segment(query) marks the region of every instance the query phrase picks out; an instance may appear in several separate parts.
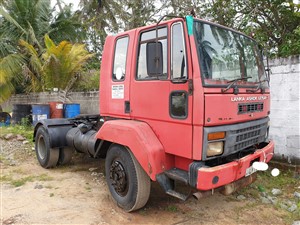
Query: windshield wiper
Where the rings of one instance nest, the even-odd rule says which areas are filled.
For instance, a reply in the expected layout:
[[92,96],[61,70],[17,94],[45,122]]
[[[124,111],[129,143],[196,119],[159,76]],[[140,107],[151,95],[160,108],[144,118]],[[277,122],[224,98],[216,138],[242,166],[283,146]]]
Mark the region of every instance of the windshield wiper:
[[239,78],[233,80],[227,81],[229,82],[226,82],[230,84],[224,89],[222,89],[222,93],[224,93],[228,91],[234,84],[235,86],[233,88],[233,92],[234,94],[238,94],[239,90],[237,86],[238,85],[235,85],[237,81],[246,80],[250,78],[253,78],[249,76],[245,77]]
[[268,81],[270,80],[266,79],[263,80],[255,83],[259,85],[254,89],[249,89],[245,91],[248,92],[254,93],[260,90],[261,90],[261,93],[264,94],[265,93],[265,89],[262,85],[263,82]]

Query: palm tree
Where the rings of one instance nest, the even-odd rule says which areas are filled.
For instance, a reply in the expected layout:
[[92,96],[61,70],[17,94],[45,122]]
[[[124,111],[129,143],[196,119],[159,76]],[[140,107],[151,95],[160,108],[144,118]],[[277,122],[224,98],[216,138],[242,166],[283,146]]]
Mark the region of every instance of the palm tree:
[[42,48],[41,42],[42,42],[44,34],[48,32],[50,26],[49,22],[51,18],[51,12],[50,1],[36,0],[10,0],[0,7],[0,15],[2,15],[1,22],[0,34],[2,38],[0,46],[4,43],[13,47],[13,51],[16,51],[16,47],[19,40],[23,39],[30,43],[41,50]]
[[78,13],[80,17],[84,22],[84,26],[88,35],[89,45],[96,54],[98,58],[100,58],[107,33],[107,32],[114,33],[119,32],[119,25],[117,21],[115,10],[120,6],[114,1],[104,0],[98,1],[100,0],[80,0],[80,5],[82,9]]
[[50,1],[46,0],[9,0],[4,3],[0,4],[0,25],[1,23],[0,32],[1,39],[0,42],[0,51],[5,43],[15,47],[20,39],[24,40],[40,50],[43,48],[43,43],[44,35],[47,34],[55,41],[61,42],[59,41],[66,40],[76,42],[82,41],[85,37],[79,17],[71,11],[70,6],[66,5],[57,15],[53,17],[53,10],[50,5]]
[[66,93],[71,89],[77,79],[78,80],[80,77],[80,73],[83,69],[85,64],[94,54],[90,54],[85,48],[85,44],[72,44],[67,41],[62,41],[57,45],[52,41],[48,35],[45,35],[44,42],[46,47],[43,54],[39,55],[34,46],[23,40],[20,41],[20,45],[23,46],[28,58],[30,59],[29,66],[22,70],[26,72],[28,78],[29,78],[33,81],[31,88],[33,90],[48,90],[54,88],[58,88]]
[[[34,64],[34,54],[38,59],[43,54],[44,48],[44,35],[48,33],[53,40],[59,42],[63,40],[78,42],[83,40],[85,31],[81,29],[81,23],[77,15],[71,12],[67,5],[53,18],[53,10],[50,5],[50,1],[46,0],[0,0],[0,59],[1,65],[14,65],[16,66],[0,67],[0,73],[1,97],[2,101],[13,93],[14,88],[24,91],[36,91],[43,90],[45,86],[42,81],[41,70],[38,65]],[[19,43],[20,38],[28,44],[32,46],[31,53],[23,52],[24,48],[20,48]],[[12,83],[18,76],[23,84],[18,83],[13,85]],[[21,73],[25,75],[25,81],[20,77]],[[28,89],[28,84],[31,84]]]
[[60,4],[61,11],[60,9],[59,13],[53,18],[53,20],[50,25],[50,29],[48,32],[50,38],[56,42],[60,42],[64,40],[65,40],[69,41],[73,43],[80,42],[86,40],[86,33],[83,27],[83,24],[81,20],[78,12],[74,13],[71,9],[71,5],[65,5],[62,9]]
[[8,99],[12,93],[13,93],[14,89],[12,82],[12,78],[19,79],[20,79],[20,77],[22,69],[21,65],[24,63],[24,59],[21,55],[17,54],[11,54],[5,57],[1,58],[0,59],[0,103],[1,103]]

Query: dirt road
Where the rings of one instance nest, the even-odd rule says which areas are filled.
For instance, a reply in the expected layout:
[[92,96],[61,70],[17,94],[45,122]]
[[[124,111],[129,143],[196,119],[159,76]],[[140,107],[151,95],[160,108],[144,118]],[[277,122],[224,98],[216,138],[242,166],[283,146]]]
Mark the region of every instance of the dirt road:
[[263,204],[258,198],[246,195],[245,199],[237,200],[238,193],[228,197],[217,194],[198,201],[192,198],[184,202],[165,195],[157,183],[152,183],[150,199],[145,208],[133,213],[127,213],[118,208],[111,200],[105,181],[104,172],[104,160],[92,159],[82,155],[76,155],[70,165],[47,170],[40,167],[36,159],[31,143],[24,144],[17,141],[8,142],[0,139],[1,144],[1,222],[6,225],[11,224],[88,224],[92,225],[101,224],[194,224],[291,224],[290,213],[271,204]]

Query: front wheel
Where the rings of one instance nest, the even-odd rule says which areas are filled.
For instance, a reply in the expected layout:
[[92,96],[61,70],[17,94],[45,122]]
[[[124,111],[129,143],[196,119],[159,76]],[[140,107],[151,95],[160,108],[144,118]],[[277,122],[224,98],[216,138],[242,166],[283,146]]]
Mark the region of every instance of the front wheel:
[[149,177],[137,161],[131,152],[126,148],[122,146],[118,145],[112,145],[108,151],[105,163],[106,181],[107,181],[108,187],[114,200],[118,206],[129,212],[142,208],[147,202],[149,198],[151,185]]
[[40,126],[37,131],[36,133],[35,140],[35,147],[37,158],[41,166],[45,168],[49,168],[54,167],[57,165],[59,157],[59,149],[57,148],[50,148],[50,140],[49,135],[45,128],[42,126]]

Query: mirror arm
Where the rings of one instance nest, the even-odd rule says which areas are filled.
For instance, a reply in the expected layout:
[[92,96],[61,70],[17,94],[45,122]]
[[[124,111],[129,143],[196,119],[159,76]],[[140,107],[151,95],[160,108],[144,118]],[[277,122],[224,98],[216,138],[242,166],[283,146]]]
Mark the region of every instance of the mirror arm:
[[158,25],[156,25],[156,43],[155,56],[155,60],[156,72],[158,69],[159,64],[158,53]]
[[261,51],[266,53],[264,54],[262,54],[266,56],[266,60],[267,68],[265,69],[267,77],[268,85],[271,85],[269,84],[270,82],[270,76],[271,70],[269,64],[269,58],[267,52],[268,51]]

